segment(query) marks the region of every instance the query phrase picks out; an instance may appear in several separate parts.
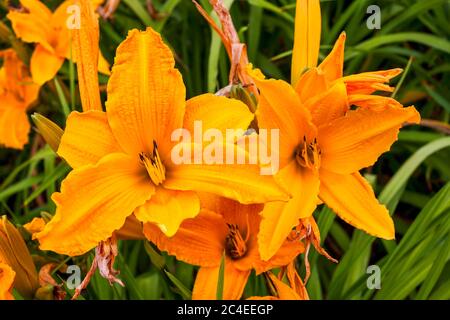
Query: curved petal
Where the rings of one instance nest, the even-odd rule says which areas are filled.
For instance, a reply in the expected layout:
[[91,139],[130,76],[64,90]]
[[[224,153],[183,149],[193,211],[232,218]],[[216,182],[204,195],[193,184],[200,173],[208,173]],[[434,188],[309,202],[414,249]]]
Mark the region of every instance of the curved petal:
[[303,140],[303,136],[312,137],[315,133],[311,120],[311,116],[308,110],[301,103],[299,97],[291,86],[284,81],[271,79],[267,80],[263,80],[255,78],[255,82],[260,92],[258,107],[256,113],[259,129],[272,129],[279,130],[279,140],[280,168],[284,167],[293,157],[296,148]]
[[136,155],[141,152],[151,153],[153,149],[153,141],[156,140],[161,156],[171,151],[166,149],[168,144],[162,141],[169,141],[173,130],[182,127],[185,108],[185,88],[180,73],[174,67],[174,59],[170,50],[163,42],[160,35],[150,28],[143,32],[133,30],[129,32],[127,39],[120,44],[117,51],[111,77],[108,83],[108,99],[106,105],[109,123],[118,142],[127,153]]
[[311,68],[302,75],[297,83],[294,88],[300,98],[301,102],[306,103],[308,102],[308,100],[318,95],[327,90],[328,86],[325,76],[324,72],[318,68]]
[[303,300],[297,293],[297,292],[285,283],[279,279],[271,272],[268,273],[268,274],[271,281],[277,292],[278,298],[281,300]]
[[68,116],[66,127],[58,149],[58,155],[65,159],[71,167],[75,169],[88,164],[95,164],[103,157],[109,154],[122,151],[119,146],[113,135],[108,123],[106,113],[99,111],[90,111],[85,113],[73,112]]
[[371,187],[367,181],[358,173],[344,175],[338,174],[322,169],[320,172],[321,185],[320,186],[320,198],[345,221],[355,227],[375,236],[389,240],[394,238],[395,234],[394,225],[392,220],[385,206],[379,204]]
[[291,231],[298,223],[300,218],[310,217],[316,207],[319,190],[319,177],[314,171],[299,167],[294,160],[277,175],[277,180],[283,183],[283,186],[292,194],[292,198],[287,203],[277,202],[267,203],[261,213],[263,217],[260,227],[260,231],[258,237],[258,246],[262,260],[267,261],[275,255],[282,245]]
[[383,91],[391,92],[395,89],[386,84],[393,78],[400,74],[403,70],[399,68],[395,69],[385,70],[380,71],[366,72],[358,74],[355,74],[343,77],[344,82],[346,83],[347,87],[348,94],[364,94],[368,95],[378,90]]
[[12,293],[13,286],[15,277],[15,273],[11,267],[4,263],[0,262],[0,300],[14,300]]
[[49,51],[40,44],[38,44],[35,48],[31,58],[30,64],[30,68],[33,80],[37,84],[41,85],[50,80],[55,76],[61,67],[64,61],[64,59]]
[[0,144],[9,148],[22,149],[25,144],[28,143],[28,136],[30,129],[30,125],[25,110],[9,104],[8,102],[4,100],[0,109]]
[[52,51],[53,49],[49,42],[49,36],[53,33],[50,24],[52,15],[51,11],[41,2],[37,0],[20,0],[21,4],[27,9],[26,13],[15,11],[10,11],[7,16],[10,21],[11,21],[13,29],[16,35],[25,42],[32,43],[38,43],[44,46],[48,50]]
[[297,0],[296,8],[295,21],[294,43],[292,57],[291,83],[295,86],[303,71],[307,68],[311,68],[316,67],[318,59],[320,46],[321,24],[321,19],[320,0]]
[[135,214],[138,219],[143,222],[152,222],[158,225],[161,230],[169,237],[173,236],[177,231],[181,223],[186,219],[193,218],[198,215],[200,208],[200,202],[195,192],[189,191],[179,191],[166,189],[163,187],[157,187],[156,192],[146,203],[135,210]]
[[305,105],[310,111],[312,116],[312,120],[314,124],[318,127],[322,126],[327,124],[333,120],[345,115],[349,108],[346,87],[343,81],[336,81],[329,89],[318,95],[308,100]]
[[225,135],[226,129],[241,129],[246,130],[250,124],[254,117],[245,104],[238,100],[215,95],[207,93],[209,94],[203,94],[190,99],[186,103],[186,110],[183,127],[193,133],[194,131],[194,121],[201,121],[203,130],[207,130],[211,128],[221,130]]
[[[246,164],[249,162],[245,151],[233,144],[225,144],[224,147],[234,151],[234,155],[238,155],[237,158],[244,158],[244,163],[240,164],[235,161],[230,164],[224,162],[219,164],[205,164],[185,163],[168,167],[164,183],[164,187],[175,190],[192,190],[202,192],[207,192],[235,200],[243,204],[260,203],[278,200],[287,201],[289,197],[285,190],[277,184],[272,175],[261,175],[261,168],[257,165]],[[197,146],[193,146],[193,150],[198,149]]]
[[[206,267],[201,267],[198,272],[196,278],[192,294],[192,300],[215,300],[217,297],[217,287],[219,272],[219,267],[214,267],[210,268]],[[226,258],[225,263],[223,291],[223,300],[239,300],[241,297],[251,271],[242,271],[235,269],[232,262]]]
[[161,251],[165,251],[174,256],[178,259],[187,263],[204,267],[217,267],[220,265],[228,229],[222,216],[214,212],[207,210],[202,210],[198,216],[194,219],[185,219],[174,236],[168,237],[161,231],[159,227],[152,223],[148,223],[144,224],[144,233],[148,239],[156,245]]
[[345,174],[350,174],[373,164],[381,154],[389,150],[391,146],[397,139],[398,132],[403,123],[407,122],[412,123],[418,123],[420,120],[420,115],[414,107],[400,108],[394,108],[386,107],[383,111],[375,112],[369,109],[360,109],[348,112],[346,116],[335,120],[331,122],[327,125],[319,129],[318,138],[319,145],[322,151],[321,166],[325,169],[338,173]]
[[123,225],[127,216],[131,215],[134,209],[149,199],[154,192],[154,187],[150,182],[146,173],[142,171],[137,161],[127,155],[115,153],[104,157],[95,165],[88,165],[72,171],[63,182],[60,193],[55,193],[52,197],[57,206],[55,217],[46,226],[44,230],[36,235],[42,250],[51,250],[58,253],[73,256],[82,254],[92,249],[100,242],[110,237],[112,233]]
[[115,233],[118,239],[125,240],[142,240],[146,239],[146,238],[143,232],[143,226],[142,222],[137,219],[134,214],[129,216],[128,216],[123,226],[118,230]]
[[332,50],[328,56],[322,61],[318,68],[323,71],[328,82],[331,82],[340,78],[342,78],[343,74],[344,58],[344,53],[346,36],[345,32],[342,32],[336,42]]

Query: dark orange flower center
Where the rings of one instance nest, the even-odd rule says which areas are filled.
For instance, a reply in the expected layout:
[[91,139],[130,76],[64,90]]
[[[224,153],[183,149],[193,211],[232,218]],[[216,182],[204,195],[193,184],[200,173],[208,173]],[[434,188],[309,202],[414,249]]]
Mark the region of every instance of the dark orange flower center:
[[166,171],[159,154],[156,142],[154,140],[153,143],[154,147],[151,156],[143,152],[140,153],[139,156],[140,161],[144,166],[149,176],[154,184],[157,185],[161,184],[165,179],[165,173]]
[[231,259],[236,260],[241,258],[245,255],[247,251],[247,247],[246,242],[242,236],[237,225],[232,224],[228,224],[229,232],[226,239],[226,248],[225,246],[226,253]]
[[306,137],[304,137],[303,141],[296,150],[295,155],[298,164],[299,164],[303,167],[311,169],[318,169],[320,166],[320,161],[321,151],[318,145],[316,137],[312,142],[308,143]]

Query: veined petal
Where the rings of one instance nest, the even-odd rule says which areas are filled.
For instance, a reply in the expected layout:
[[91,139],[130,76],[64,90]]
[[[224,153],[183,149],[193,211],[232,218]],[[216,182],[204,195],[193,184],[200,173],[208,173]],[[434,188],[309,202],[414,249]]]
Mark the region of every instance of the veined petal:
[[299,80],[295,86],[295,90],[299,96],[302,103],[307,103],[309,99],[313,98],[318,95],[327,90],[328,86],[325,76],[324,72],[318,68],[312,68],[307,71],[303,73]]
[[[237,158],[244,158],[244,164],[240,164],[235,161],[230,164],[223,163],[217,164],[204,164],[186,163],[178,165],[173,164],[167,168],[166,177],[164,184],[165,188],[176,190],[189,190],[212,193],[227,198],[232,199],[244,204],[259,203],[278,200],[285,201],[289,199],[289,196],[284,189],[277,184],[272,175],[261,175],[261,168],[257,165],[248,164],[248,155],[244,150],[233,144],[224,144],[224,149],[232,149]],[[196,145],[192,144],[192,150],[199,149]],[[225,151],[223,155],[225,158]]]
[[225,249],[225,243],[228,229],[222,216],[214,212],[207,210],[202,210],[198,216],[194,219],[187,219],[183,221],[180,227],[175,235],[171,237],[166,236],[157,225],[150,223],[144,224],[144,233],[148,240],[154,243],[161,251],[165,251],[174,256],[178,259],[187,263],[204,267],[216,267],[220,266],[222,254]]
[[266,261],[273,257],[280,248],[293,228],[297,225],[300,218],[310,217],[316,207],[319,190],[319,176],[312,170],[299,167],[294,159],[292,162],[279,172],[276,178],[292,194],[292,198],[287,202],[276,202],[266,203],[262,212],[263,219],[261,223],[258,238],[258,245],[261,258]]
[[152,222],[158,225],[161,230],[169,237],[173,236],[177,231],[181,223],[186,219],[193,218],[198,215],[200,208],[200,202],[198,197],[195,192],[189,191],[182,191],[165,189],[164,187],[157,187],[156,192],[146,203],[135,210],[135,214],[138,219],[143,222]]
[[186,110],[183,127],[191,132],[191,135],[194,131],[194,121],[201,121],[203,130],[214,129],[221,130],[224,135],[227,129],[241,129],[246,130],[250,124],[254,117],[245,104],[238,100],[215,95],[213,94],[203,94],[188,100],[186,104]]
[[347,86],[347,90],[349,95],[354,94],[371,94],[377,90],[391,92],[395,89],[386,84],[393,78],[400,74],[403,70],[397,67],[396,69],[368,72],[346,76],[343,79]]
[[153,149],[153,141],[159,142],[158,149],[163,158],[165,154],[170,153],[170,144],[163,141],[169,141],[173,130],[182,127],[185,108],[185,88],[180,73],[174,67],[174,59],[170,50],[163,42],[160,35],[150,28],[143,32],[136,30],[130,31],[126,40],[118,47],[112,72],[108,85],[108,100],[106,104],[109,123],[118,142],[127,153],[137,155],[141,152],[151,153]]
[[320,173],[321,186],[320,184],[320,198],[345,221],[355,227],[375,236],[389,240],[394,239],[395,233],[393,221],[384,205],[379,204],[371,187],[367,181],[358,173],[348,174],[343,175],[334,173],[321,168]]
[[108,123],[106,113],[99,111],[89,111],[84,113],[72,112],[67,119],[66,127],[59,146],[58,154],[68,162],[71,167],[75,169],[88,164],[96,164],[100,159],[109,154],[122,151],[119,146],[113,135]]
[[0,144],[9,148],[22,149],[24,145],[28,142],[28,136],[30,129],[30,125],[26,113],[24,109],[13,105],[9,102],[3,99],[0,109]]
[[353,94],[348,96],[349,104],[364,108],[370,109],[374,111],[379,111],[383,112],[387,107],[392,108],[399,108],[400,110],[404,106],[396,100],[390,97],[381,96],[375,95]]
[[95,15],[91,0],[78,0],[74,2],[80,7],[80,20],[81,28],[73,30],[73,53],[77,66],[79,86],[83,111],[94,110],[102,110],[98,78],[99,52],[99,34],[98,17]]
[[305,105],[310,111],[312,116],[312,120],[316,127],[319,127],[327,124],[333,120],[343,116],[347,112],[349,108],[349,104],[348,104],[346,87],[343,81],[338,81],[326,91],[308,100]]
[[279,130],[279,142],[280,168],[284,167],[293,157],[294,151],[305,136],[309,137],[315,135],[314,130],[309,112],[301,103],[299,97],[291,86],[284,81],[271,79],[267,80],[263,80],[255,78],[255,82],[260,92],[258,108],[256,112],[257,121],[260,129],[272,129]]
[[349,111],[345,117],[338,118],[327,125],[319,129],[318,140],[322,152],[321,165],[323,168],[337,173],[346,174],[352,173],[358,171],[362,168],[367,167],[373,164],[381,154],[389,150],[391,146],[397,139],[397,134],[403,123],[418,123],[421,117],[414,107],[400,108],[394,108],[386,107],[383,111],[377,112],[367,109],[361,109]]
[[51,21],[52,13],[41,1],[35,0],[20,0],[21,3],[27,10],[26,14],[18,11],[10,11],[7,16],[10,21],[11,21],[13,29],[16,35],[25,42],[32,43],[38,43],[45,47],[48,50],[52,51],[53,49],[48,40],[49,36],[52,32],[49,22]]
[[49,51],[43,46],[41,44],[37,44],[31,58],[30,65],[31,72],[33,80],[37,84],[41,85],[53,78],[61,67],[65,59],[56,55],[56,54]]
[[57,206],[55,217],[46,226],[44,230],[36,235],[42,250],[50,250],[62,254],[73,256],[82,254],[92,249],[100,242],[110,237],[114,231],[118,229],[124,224],[125,220],[135,209],[149,199],[154,192],[154,187],[150,182],[146,173],[142,171],[136,159],[126,155],[115,153],[102,158],[96,165],[87,165],[72,171],[63,182],[60,193],[55,193],[52,197]]
[[320,45],[321,27],[321,21],[320,0],[297,0],[296,8],[295,23],[294,44],[292,58],[291,83],[294,87],[305,68],[312,68],[317,66]]
[[14,300],[14,298],[12,294],[13,285],[15,277],[15,273],[12,268],[8,265],[4,263],[0,262],[0,300]]
[[[201,267],[198,272],[196,278],[193,290],[192,297],[193,300],[215,300],[217,296],[217,286],[220,267]],[[223,300],[239,300],[241,297],[250,274],[251,270],[246,271],[242,271],[235,269],[231,260],[225,259],[224,281],[223,288]]]
[[331,82],[340,78],[343,76],[344,57],[344,53],[346,36],[345,32],[342,32],[339,37],[330,53],[321,63],[318,68],[323,71],[328,82],[332,83]]

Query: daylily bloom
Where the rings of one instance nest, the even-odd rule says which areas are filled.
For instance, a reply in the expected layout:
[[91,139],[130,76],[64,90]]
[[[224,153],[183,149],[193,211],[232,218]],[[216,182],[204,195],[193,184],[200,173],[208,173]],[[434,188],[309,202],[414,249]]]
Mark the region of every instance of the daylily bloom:
[[[124,224],[126,218],[133,214],[142,222],[154,222],[169,236],[174,235],[183,219],[195,217],[199,212],[200,206],[196,191],[207,191],[245,203],[261,203],[269,201],[289,199],[285,191],[276,184],[272,176],[260,176],[258,165],[234,164],[174,164],[171,158],[171,151],[176,142],[171,141],[171,136],[175,129],[188,128],[191,124],[182,122],[202,119],[205,128],[210,124],[215,128],[228,127],[231,118],[246,122],[247,127],[254,117],[245,105],[239,101],[207,94],[185,102],[185,87],[180,73],[174,67],[174,59],[170,50],[163,42],[159,34],[149,27],[144,33],[133,29],[125,41],[118,47],[115,62],[108,86],[107,112],[93,111],[82,113],[73,112],[68,118],[67,124],[58,152],[74,169],[62,183],[61,192],[54,194],[52,198],[57,206],[56,214],[41,233],[36,234],[42,249],[70,255],[81,255],[107,239]],[[239,150],[236,145],[232,145],[235,155]]]
[[[14,283],[14,287],[24,298],[33,298],[36,291],[39,288],[38,275],[34,264],[32,258],[24,241],[18,230],[7,220],[6,216],[0,217],[0,263],[8,265],[15,273]],[[7,267],[0,268],[0,270],[3,270],[5,279],[11,279],[11,273]],[[4,281],[8,282],[3,279],[0,283]]]
[[8,265],[4,263],[0,262],[0,300],[14,300],[12,293],[13,286],[15,277],[15,273],[12,268]]
[[[53,78],[61,67],[65,59],[71,59],[70,31],[67,25],[69,14],[66,9],[74,2],[70,0],[64,2],[52,13],[43,3],[38,0],[19,0],[24,9],[20,10],[12,9],[7,16],[12,23],[13,30],[17,36],[25,42],[32,43],[36,43],[30,62],[30,67],[33,81],[41,85]],[[105,59],[100,55],[98,62],[102,73],[109,74],[109,66]]]
[[40,86],[33,83],[26,67],[16,54],[11,48],[0,52],[0,58],[3,59],[3,65],[0,69],[0,145],[11,148],[22,149],[24,145],[28,142],[28,135],[30,130],[30,126],[26,112],[27,110],[37,98]]
[[148,223],[144,225],[144,233],[149,240],[156,244],[159,249],[175,256],[177,259],[200,267],[195,280],[192,299],[215,299],[216,295],[219,271],[223,254],[225,254],[223,299],[237,299],[241,297],[251,271],[255,270],[256,274],[260,274],[276,267],[288,265],[296,256],[304,251],[304,246],[299,242],[286,240],[276,254],[268,261],[263,261],[260,256],[257,243],[257,238],[261,218],[259,214],[262,209],[262,205],[242,205],[235,201],[216,197],[204,201],[206,197],[202,197],[202,212],[194,219],[188,219],[184,221],[175,235],[170,238],[163,234],[155,224]]

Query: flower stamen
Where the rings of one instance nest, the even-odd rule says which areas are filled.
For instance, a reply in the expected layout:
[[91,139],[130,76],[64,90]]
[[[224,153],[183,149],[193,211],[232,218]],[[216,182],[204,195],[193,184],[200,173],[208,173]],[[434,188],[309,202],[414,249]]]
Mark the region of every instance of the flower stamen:
[[154,146],[153,151],[151,156],[148,156],[146,153],[142,152],[139,155],[139,159],[146,169],[148,174],[155,185],[161,184],[165,179],[165,174],[166,170],[162,162],[158,151],[156,141],[153,142]]
[[228,224],[229,232],[226,239],[226,252],[229,257],[234,260],[241,258],[246,254],[247,250],[246,242],[243,238],[241,234],[237,225],[233,224]]
[[295,157],[298,163],[303,167],[311,169],[317,169],[320,167],[320,163],[321,151],[318,145],[316,137],[312,142],[308,143],[307,142],[306,136],[304,136],[303,141],[299,146],[296,151]]

